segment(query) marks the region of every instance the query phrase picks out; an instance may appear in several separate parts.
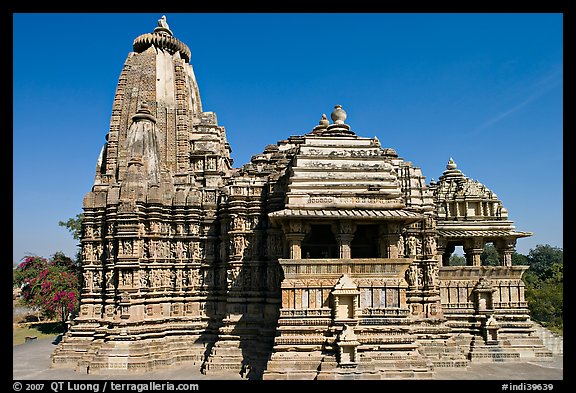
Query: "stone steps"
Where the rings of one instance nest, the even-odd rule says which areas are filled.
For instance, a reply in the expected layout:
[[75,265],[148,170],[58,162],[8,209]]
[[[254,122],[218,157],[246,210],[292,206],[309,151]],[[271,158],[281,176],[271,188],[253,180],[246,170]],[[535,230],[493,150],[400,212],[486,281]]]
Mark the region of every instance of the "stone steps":
[[468,356],[471,362],[475,363],[490,362],[509,362],[518,361],[520,358],[520,354],[514,349],[502,346],[501,343],[488,345],[484,343],[483,337],[475,336],[472,340]]
[[262,341],[252,340],[248,341],[228,340],[222,340],[215,343],[207,359],[202,366],[204,374],[227,372],[238,373],[242,378],[255,379],[260,379],[267,366],[271,344]]
[[515,350],[519,354],[521,358],[525,359],[552,360],[553,354],[544,344],[543,340],[535,335],[533,336],[525,337],[517,337],[511,336],[502,338],[500,343],[501,347]]
[[469,361],[466,355],[462,350],[459,344],[454,340],[449,340],[445,342],[434,342],[426,341],[419,343],[421,344],[419,351],[425,358],[431,362],[434,368],[446,368],[455,367],[457,368],[468,367]]
[[534,327],[535,331],[534,334],[542,340],[544,346],[554,355],[563,355],[563,337],[547,329],[540,324],[534,323]]

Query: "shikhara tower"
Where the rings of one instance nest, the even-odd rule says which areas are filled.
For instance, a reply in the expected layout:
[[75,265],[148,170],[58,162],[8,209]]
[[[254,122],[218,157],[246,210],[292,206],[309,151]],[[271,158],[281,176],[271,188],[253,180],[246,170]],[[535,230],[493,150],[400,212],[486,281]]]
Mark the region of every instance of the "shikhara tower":
[[[466,367],[469,362],[550,357],[550,353],[534,335],[520,278],[526,267],[510,265],[516,239],[531,234],[515,231],[500,200],[486,187],[463,176],[451,159],[439,182],[427,185],[420,169],[399,157],[392,148],[383,148],[378,139],[358,136],[345,121],[347,116],[342,106],[336,105],[329,121],[325,115],[310,132],[273,143],[241,168],[233,168],[224,128],[218,125],[215,113],[203,111],[188,46],[174,37],[163,16],[154,31],[136,38],[119,77],[107,140],[97,161],[95,184],[84,200],[82,247],[84,283],[79,314],[53,355],[53,365],[97,372],[102,370],[141,371],[187,361],[205,373],[234,372],[249,378],[281,379],[388,378],[431,378],[436,367]],[[490,241],[499,250],[501,266],[481,266],[480,251]],[[455,245],[464,245],[468,266],[447,266]]]

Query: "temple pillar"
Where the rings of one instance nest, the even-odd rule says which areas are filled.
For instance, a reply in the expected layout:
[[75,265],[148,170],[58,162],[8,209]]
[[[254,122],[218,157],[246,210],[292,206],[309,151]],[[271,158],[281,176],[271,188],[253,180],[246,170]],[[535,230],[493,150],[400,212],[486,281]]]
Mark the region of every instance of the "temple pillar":
[[401,233],[402,226],[397,223],[389,223],[387,233],[383,236],[385,240],[386,251],[385,254],[381,254],[383,257],[384,255],[388,258],[396,258],[403,257],[404,252],[403,247],[403,239]]
[[303,238],[304,240],[305,234],[301,233],[293,233],[285,235],[288,242],[289,254],[289,259],[302,259],[301,249],[302,243]]
[[339,259],[351,259],[351,245],[356,229],[354,223],[348,220],[343,220],[339,222],[339,223],[337,228],[332,227],[333,231],[335,228],[337,232],[335,236],[339,246]]
[[305,236],[304,227],[300,220],[292,220],[287,224],[286,238],[288,243],[289,257],[291,259],[302,259],[302,242]]
[[436,255],[438,262],[439,266],[448,266],[449,262],[449,257],[450,256],[446,257],[445,253],[447,250],[447,242],[445,239],[439,238],[436,244]]
[[337,242],[338,240],[339,250],[339,258],[342,259],[350,259],[351,257],[351,243],[353,239],[354,235],[352,234],[337,234],[336,237]]
[[466,260],[468,266],[481,266],[481,255],[483,251],[484,242],[482,238],[473,238],[475,239],[470,239],[465,242],[465,248],[464,248]]
[[496,246],[499,257],[500,265],[503,266],[512,266],[512,256],[515,251],[516,238],[505,238],[504,240],[497,242]]

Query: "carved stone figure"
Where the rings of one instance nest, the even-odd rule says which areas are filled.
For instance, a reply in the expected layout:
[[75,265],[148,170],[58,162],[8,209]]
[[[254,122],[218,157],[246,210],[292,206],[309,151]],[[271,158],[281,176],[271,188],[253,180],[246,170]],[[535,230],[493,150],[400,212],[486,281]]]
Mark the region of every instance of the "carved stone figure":
[[160,233],[160,223],[156,221],[152,221],[150,224],[151,231],[153,234],[157,234]]
[[427,266],[426,273],[425,278],[426,276],[426,283],[428,287],[436,287],[438,278],[438,266],[435,264],[430,264],[428,265]]
[[417,253],[417,241],[415,237],[413,236],[409,236],[408,239],[408,245],[409,255],[416,255]]
[[113,271],[108,271],[105,273],[106,281],[106,288],[109,289],[114,289],[115,285],[115,276]]
[[93,272],[93,288],[96,289],[101,289],[102,283],[102,272],[99,270],[97,270]]
[[405,256],[405,252],[404,243],[405,241],[403,236],[399,236],[398,239],[397,244],[398,256],[401,258]]
[[113,241],[109,241],[106,246],[107,246],[107,256],[108,258],[112,258],[115,256],[114,253],[114,245]]
[[419,271],[418,267],[414,265],[410,265],[410,266],[407,272],[408,282],[409,285],[416,288],[420,286]]
[[155,269],[151,270],[151,277],[152,287],[156,288],[161,287],[162,283],[162,278],[161,273],[159,269]]
[[84,287],[90,289],[88,290],[92,290],[93,286],[93,275],[92,271],[88,270],[83,273],[84,283]]
[[149,275],[148,271],[144,270],[141,270],[140,275],[140,285],[142,288],[146,288],[149,287],[150,284],[149,279]]
[[86,243],[83,247],[82,252],[82,257],[84,261],[91,261],[93,257],[92,249],[92,245],[90,243]]
[[424,250],[424,254],[427,255],[434,255],[436,251],[436,242],[433,236],[426,236],[424,246],[425,244]]

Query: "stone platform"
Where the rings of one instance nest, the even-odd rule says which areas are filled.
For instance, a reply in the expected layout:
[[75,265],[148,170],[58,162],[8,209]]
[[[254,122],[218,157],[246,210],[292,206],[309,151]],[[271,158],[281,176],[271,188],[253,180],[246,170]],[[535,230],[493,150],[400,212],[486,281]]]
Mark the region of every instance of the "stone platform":
[[[95,375],[63,368],[51,368],[50,354],[54,351],[58,336],[52,338],[35,340],[13,347],[13,380],[20,380],[161,380],[241,380],[240,375],[227,373],[204,375],[199,372],[198,367],[190,365],[179,365],[164,369],[160,369],[140,375],[131,374],[121,375],[109,375],[102,373]],[[513,363],[494,363],[472,364],[466,368],[437,368],[434,372],[433,380],[452,380],[456,381],[469,380],[548,381],[558,381],[563,380],[563,355],[555,355],[552,361],[546,361],[540,362],[532,361]],[[428,381],[406,381],[406,383],[431,383]],[[380,381],[375,383],[386,383],[386,381]]]

